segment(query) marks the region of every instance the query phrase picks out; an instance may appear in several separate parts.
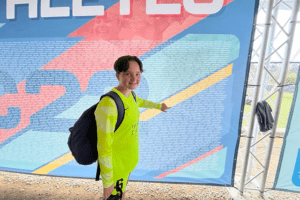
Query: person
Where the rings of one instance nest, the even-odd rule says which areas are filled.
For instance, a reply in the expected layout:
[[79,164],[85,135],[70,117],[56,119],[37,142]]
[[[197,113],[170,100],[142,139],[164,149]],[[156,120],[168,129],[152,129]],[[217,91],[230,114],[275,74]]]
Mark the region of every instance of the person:
[[125,199],[125,190],[130,173],[135,169],[139,159],[139,132],[138,128],[139,122],[139,107],[160,109],[161,111],[166,112],[169,107],[164,103],[160,104],[147,100],[141,98],[136,95],[136,99],[135,101],[132,92],[132,91],[137,88],[140,82],[143,69],[142,62],[135,56],[126,55],[117,59],[114,64],[114,69],[116,72],[116,77],[120,84],[110,90],[119,95],[124,104],[125,112],[124,118],[119,128],[114,132],[117,119],[117,108],[113,99],[107,96],[100,101],[95,111],[95,115],[97,126],[97,135],[98,139],[97,144],[98,154],[99,158],[98,159],[101,170],[100,176],[102,177],[104,200],[111,196],[116,196],[120,194],[118,190],[121,186],[122,192],[122,200]]

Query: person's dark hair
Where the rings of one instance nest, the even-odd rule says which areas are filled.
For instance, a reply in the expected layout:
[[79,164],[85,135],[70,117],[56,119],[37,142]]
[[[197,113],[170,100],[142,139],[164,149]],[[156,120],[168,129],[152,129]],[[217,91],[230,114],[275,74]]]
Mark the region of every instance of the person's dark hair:
[[129,63],[130,61],[134,61],[138,63],[140,68],[140,71],[143,72],[143,67],[142,63],[138,57],[134,56],[127,55],[125,56],[120,57],[115,61],[114,66],[114,71],[115,69],[116,73],[125,72],[129,69]]

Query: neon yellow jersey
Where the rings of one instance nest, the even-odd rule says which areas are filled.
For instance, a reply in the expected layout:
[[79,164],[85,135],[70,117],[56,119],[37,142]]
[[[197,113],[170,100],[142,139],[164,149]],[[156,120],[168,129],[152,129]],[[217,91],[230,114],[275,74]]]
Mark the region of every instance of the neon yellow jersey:
[[[161,104],[154,103],[154,102],[142,99],[136,96],[136,103],[131,93],[127,99],[121,92],[114,88],[110,91],[116,92],[120,97],[124,104],[125,112],[124,118],[120,126],[116,132],[114,132],[117,119],[117,108],[113,99],[109,97],[102,98],[95,111],[95,116],[97,124],[97,133],[98,141],[97,146],[101,171],[101,175],[104,188],[107,188],[120,179],[128,177],[129,173],[133,171],[137,164],[139,159],[139,133],[138,129],[140,113],[138,107],[161,109]],[[126,183],[124,179],[124,186],[123,188],[125,191]]]

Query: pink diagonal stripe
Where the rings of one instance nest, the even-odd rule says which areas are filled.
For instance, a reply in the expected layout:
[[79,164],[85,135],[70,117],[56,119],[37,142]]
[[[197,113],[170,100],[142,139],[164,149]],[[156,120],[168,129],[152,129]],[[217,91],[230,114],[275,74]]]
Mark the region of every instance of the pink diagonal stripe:
[[214,149],[209,152],[208,152],[197,158],[183,165],[176,168],[175,169],[168,172],[166,172],[160,175],[155,177],[155,178],[159,179],[163,178],[168,175],[174,173],[175,173],[187,167],[192,165],[205,158],[219,151],[223,148],[223,145],[220,146]]

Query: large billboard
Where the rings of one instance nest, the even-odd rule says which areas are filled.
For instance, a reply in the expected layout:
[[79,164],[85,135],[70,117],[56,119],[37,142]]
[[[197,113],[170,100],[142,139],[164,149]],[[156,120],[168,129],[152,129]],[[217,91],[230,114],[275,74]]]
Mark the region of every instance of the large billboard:
[[300,136],[299,138],[300,132],[300,123],[299,125],[300,117],[300,92],[299,87],[300,73],[299,69],[298,75],[297,82],[295,86],[295,91],[292,105],[290,113],[282,149],[277,172],[274,184],[273,189],[280,190],[296,192],[300,192],[300,142],[299,144]]
[[82,0],[0,0],[0,166],[1,170],[60,176],[83,177],[95,177],[96,164],[88,166],[78,165],[69,151],[67,144],[69,129],[84,110],[96,103],[101,95],[118,85],[113,66],[114,61],[119,57],[125,55],[136,55],[143,61],[144,69],[140,85],[135,92],[139,97],[157,102],[163,102],[172,107],[166,114],[158,111],[141,109],[139,130],[140,150],[140,161],[130,177],[131,180],[167,182],[181,182],[223,185],[233,185],[233,181],[240,131],[245,92],[245,85],[248,74],[254,23],[259,0],[113,0],[109,1],[101,0],[88,1]]

